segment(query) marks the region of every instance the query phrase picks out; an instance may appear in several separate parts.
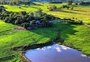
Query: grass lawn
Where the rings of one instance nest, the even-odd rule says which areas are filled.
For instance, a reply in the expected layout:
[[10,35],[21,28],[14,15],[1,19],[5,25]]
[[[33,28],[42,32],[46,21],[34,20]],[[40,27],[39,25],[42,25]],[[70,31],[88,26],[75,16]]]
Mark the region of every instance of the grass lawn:
[[20,26],[16,26],[11,24],[5,23],[2,21],[0,21],[0,62],[21,62],[19,61],[20,59],[17,52],[12,50],[11,49],[11,48],[20,46],[24,46],[30,44],[43,43],[48,41],[49,40],[51,39],[49,38],[54,38],[55,36],[56,31],[59,29],[61,30],[60,33],[61,31],[62,38],[66,39],[65,40],[64,44],[66,44],[68,46],[79,49],[80,50],[84,53],[90,55],[90,27],[89,27],[82,25],[76,25],[66,24],[58,23],[54,23],[54,27],[50,28],[41,28],[29,31],[25,30],[16,30],[14,29]]

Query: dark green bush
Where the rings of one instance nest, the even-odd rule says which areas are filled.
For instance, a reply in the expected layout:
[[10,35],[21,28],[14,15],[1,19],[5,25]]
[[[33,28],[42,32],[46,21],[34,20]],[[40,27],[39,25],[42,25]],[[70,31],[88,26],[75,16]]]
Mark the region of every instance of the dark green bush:
[[[38,25],[42,27],[47,27],[51,26],[51,23],[48,22],[56,17],[54,17],[50,15],[45,14],[47,13],[43,13],[41,9],[40,9],[35,12],[31,13],[27,13],[23,11],[24,12],[18,12],[20,13],[15,12],[11,12],[5,11],[0,12],[0,19],[4,20],[5,22],[10,23],[17,25],[22,26],[27,29],[29,27],[32,25],[34,27],[38,27]],[[41,17],[36,16],[35,18],[34,14],[35,16],[37,12],[40,16]],[[36,24],[37,20],[39,21],[39,24]],[[32,21],[34,23],[30,24],[31,20]],[[33,20],[34,20],[35,21],[33,21]]]
[[49,11],[54,11],[58,8],[54,5],[48,7]]

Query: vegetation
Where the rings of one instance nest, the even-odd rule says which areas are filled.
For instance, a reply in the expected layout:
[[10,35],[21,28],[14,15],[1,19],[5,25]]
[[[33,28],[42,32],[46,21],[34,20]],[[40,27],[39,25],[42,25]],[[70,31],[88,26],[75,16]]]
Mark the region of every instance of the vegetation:
[[[54,27],[50,28],[52,27],[48,28],[40,28],[33,30],[29,31],[25,30],[16,30],[15,28],[19,27],[20,26],[11,25],[13,24],[8,24],[2,21],[0,21],[0,29],[3,29],[1,30],[0,31],[0,61],[3,62],[1,61],[7,62],[11,62],[9,61],[13,62],[15,61],[19,62],[20,59],[19,58],[17,51],[13,51],[12,48],[20,46],[22,46],[36,44],[44,43],[49,41],[50,39],[55,37],[56,35],[57,30],[60,30],[61,36],[64,40],[65,41],[64,44],[71,47],[76,48],[80,50],[84,53],[89,55],[90,54],[89,50],[90,51],[89,45],[90,45],[89,41],[90,39],[90,27],[88,27],[84,25],[78,25],[66,24],[58,23],[54,23]],[[7,58],[9,59],[6,59]]]
[[[89,22],[90,24],[90,16],[89,18],[90,14],[90,9],[89,8],[90,6],[80,6],[82,5],[75,6],[74,3],[72,7],[71,5],[71,7],[64,4],[65,5],[58,4],[54,4],[58,7],[56,8],[60,8],[60,10],[58,11],[48,11],[50,12],[44,11],[48,14],[50,14],[59,18],[64,19],[69,19],[77,21],[83,21],[83,22],[88,24]],[[68,8],[69,8],[69,9],[68,10]]]
[[25,11],[17,13],[13,12],[9,12],[2,8],[1,11],[0,15],[1,13],[0,19],[4,20],[5,22],[15,24],[21,26],[22,26],[27,29],[31,29],[35,27],[50,27],[52,24],[48,22],[54,18],[54,17],[50,15],[48,15],[42,12],[42,11],[40,8],[38,11],[30,13],[26,13]]
[[[43,31],[42,29],[32,30],[34,31],[20,30],[15,29],[20,27],[19,26],[11,25],[13,24],[8,24],[2,21],[0,21],[0,30],[1,28],[0,33],[0,61],[3,62],[3,61],[6,62],[12,62],[16,61],[21,62],[17,59],[19,59],[18,52],[17,51],[13,51],[12,48],[20,46],[30,45],[35,44],[44,43],[49,41],[51,37],[52,39],[55,34],[54,33],[50,33],[54,35],[51,35],[53,36],[46,34],[52,32],[46,28],[43,28]],[[53,29],[52,27],[51,29]]]
[[50,6],[46,9],[49,9],[49,11],[53,11],[57,10],[57,7],[54,5]]
[[[13,50],[13,48],[23,46],[30,46],[36,44],[41,44],[46,43],[50,41],[52,40],[50,39],[54,39],[60,42],[57,43],[63,44],[70,47],[75,48],[78,50],[79,50],[85,54],[90,56],[90,23],[90,6],[83,6],[79,5],[77,6],[73,3],[70,1],[69,0],[68,4],[63,3],[65,4],[46,3],[37,3],[37,2],[29,6],[24,5],[18,6],[4,5],[0,5],[0,38],[0,62],[20,62],[20,56],[18,54],[19,51],[23,51],[20,49],[17,51]],[[63,23],[50,23],[49,21],[54,19],[58,20],[64,20],[68,22],[67,24]],[[31,29],[31,27],[36,29],[34,30],[27,30],[25,29],[30,29]],[[83,24],[87,23],[88,25],[88,26]],[[74,7],[74,9],[72,9],[70,8]],[[60,9],[58,10],[56,12],[56,9]],[[44,28],[39,28],[39,27],[43,27]],[[70,9],[68,9],[69,6]],[[40,26],[39,24],[40,22]]]
[[[90,21],[90,11],[88,10],[90,10],[89,6],[90,8],[89,4],[88,6],[84,6],[80,5],[76,6],[74,3],[72,4],[73,8],[73,10],[71,10],[72,8],[71,6],[70,9],[65,8],[61,8],[64,6],[64,7],[68,5],[65,3],[61,4],[49,3],[43,3],[45,4],[41,3],[35,3],[35,5],[33,4],[29,6],[23,6],[25,5],[19,6],[15,6],[7,5],[3,5],[6,9],[7,11],[18,12],[24,11],[29,12],[37,11],[40,7],[43,11],[44,12],[47,14],[49,14],[62,19],[69,19],[79,21],[83,21],[85,23],[90,23],[89,19]],[[58,9],[59,7],[59,11],[49,11],[48,7],[51,6],[49,7],[53,6],[53,5],[57,7]],[[36,5],[37,4],[39,5]],[[69,16],[68,17],[68,15],[69,15]]]

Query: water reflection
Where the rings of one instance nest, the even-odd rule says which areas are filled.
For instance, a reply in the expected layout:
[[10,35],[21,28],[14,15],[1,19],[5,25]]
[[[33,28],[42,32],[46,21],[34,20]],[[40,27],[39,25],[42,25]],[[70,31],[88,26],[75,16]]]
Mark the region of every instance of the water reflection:
[[44,48],[39,48],[26,51],[25,56],[33,62],[90,62],[90,58],[87,57],[87,56],[76,50],[62,45],[55,44],[55,45],[43,47]]

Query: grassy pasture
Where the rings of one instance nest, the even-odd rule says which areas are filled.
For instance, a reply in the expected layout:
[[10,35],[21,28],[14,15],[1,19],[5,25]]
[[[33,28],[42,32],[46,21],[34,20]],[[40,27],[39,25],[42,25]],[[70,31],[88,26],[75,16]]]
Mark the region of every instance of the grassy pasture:
[[54,38],[55,36],[55,34],[57,30],[58,29],[62,30],[60,31],[62,36],[62,38],[66,39],[65,40],[65,43],[63,44],[67,44],[66,45],[71,47],[76,48],[79,50],[80,50],[84,53],[88,55],[90,55],[90,49],[89,45],[90,47],[90,41],[89,43],[90,37],[90,27],[89,27],[82,25],[76,25],[66,24],[58,23],[54,23],[54,27],[50,28],[41,28],[29,31],[25,30],[16,30],[14,29],[20,26],[17,26],[10,24],[0,21],[0,62],[21,62],[19,61],[20,59],[16,51],[11,50],[11,48],[20,46],[24,46],[30,44],[43,43],[48,41],[49,40],[51,39],[49,38]]
[[[19,27],[11,24],[9,24],[5,23],[1,21],[0,20],[0,62],[2,62],[2,59],[1,58],[6,57],[8,57],[16,54],[17,52],[12,51],[11,48],[15,47],[20,46],[31,44],[42,43],[47,42],[50,38],[51,37],[53,36],[47,35],[45,37],[45,35],[41,35],[31,31],[24,30],[20,30],[19,32],[19,30],[15,30],[15,28]],[[43,32],[41,31],[41,34],[45,33],[44,34],[46,33]],[[45,30],[48,34],[50,31],[47,32],[47,30]]]
[[[0,62],[20,62],[20,59],[17,52],[12,50],[11,49],[11,48],[20,46],[24,46],[30,44],[42,43],[47,42],[52,38],[56,37],[55,36],[56,31],[59,29],[61,30],[60,33],[61,31],[62,38],[66,39],[65,40],[64,44],[66,45],[77,49],[88,55],[90,55],[90,27],[88,27],[84,25],[76,25],[68,24],[58,23],[54,23],[54,27],[48,28],[40,28],[33,30],[30,31],[26,30],[16,30],[14,29],[20,26],[11,25],[13,24],[6,23],[0,20]],[[74,8],[76,9],[72,10],[63,9],[63,11],[48,11],[47,6],[50,5],[54,5],[58,6],[58,7],[62,5],[63,4],[57,4],[43,3],[45,4],[41,3],[36,3],[41,5],[39,6],[35,5],[27,6],[21,6],[21,8],[18,6],[3,5],[6,7],[7,11],[19,12],[22,11],[32,12],[38,10],[36,9],[40,8],[45,12],[48,14],[55,15],[53,16],[59,17],[63,19],[64,18],[71,18],[72,20],[73,16],[76,20],[82,20],[86,23],[90,23],[90,6],[78,6]]]
[[55,5],[58,7],[61,7],[62,5],[66,5],[66,3],[60,4],[44,3],[40,3],[36,2],[36,5],[24,6],[26,5],[18,6],[4,5],[6,7],[7,11],[18,12],[22,11],[31,12],[35,11],[40,8],[44,11],[42,12],[48,13],[46,14],[50,14],[57,17],[64,19],[64,18],[68,18],[72,19],[75,18],[73,19],[78,21],[81,20],[86,23],[90,23],[90,6],[81,6],[79,5],[74,8],[74,10],[71,10],[63,9],[60,11],[49,11],[47,8],[48,6]]

